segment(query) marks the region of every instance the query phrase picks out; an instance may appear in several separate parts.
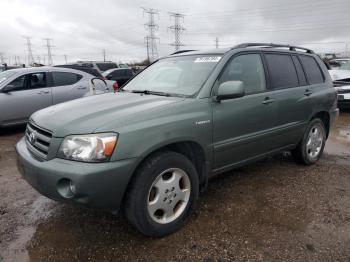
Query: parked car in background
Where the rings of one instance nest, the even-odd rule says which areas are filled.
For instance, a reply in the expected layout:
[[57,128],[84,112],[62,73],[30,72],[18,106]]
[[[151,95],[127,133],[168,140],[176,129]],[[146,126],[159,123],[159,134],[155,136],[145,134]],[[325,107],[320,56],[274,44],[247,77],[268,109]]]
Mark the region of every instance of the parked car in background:
[[[94,76],[78,70],[54,67],[41,67],[39,68],[27,68],[8,70],[0,73],[0,127],[16,124],[25,123],[31,114],[40,109],[53,105],[85,96],[89,91],[90,85],[90,81]],[[104,84],[100,83],[97,89],[102,89]],[[110,87],[108,91],[113,91]]]
[[337,58],[333,59],[330,59],[328,62],[331,67],[331,69],[339,69],[343,64],[348,63],[350,62],[350,58]]
[[129,68],[117,68],[115,69],[111,69],[106,71],[102,73],[102,76],[108,81],[112,81],[117,82],[119,87],[121,87],[134,76],[133,70]]
[[344,63],[340,66],[338,70],[329,70],[329,72],[331,76],[334,83],[334,85],[338,92],[338,105],[340,109],[350,109],[350,62],[346,63]]
[[5,64],[4,65],[0,65],[0,72],[2,72],[8,70],[20,68],[23,68],[19,66],[9,66]]
[[154,237],[161,237],[174,232],[184,224],[201,191],[205,189],[210,177],[289,149],[297,162],[310,166],[320,160],[329,133],[338,113],[336,92],[326,67],[320,58],[308,49],[290,46],[251,43],[239,45],[231,48],[176,54],[158,60],[133,78],[116,94],[84,98],[41,110],[32,115],[27,126],[26,135],[16,145],[19,169],[25,180],[41,193],[55,200],[98,208],[108,209],[115,212],[122,206],[129,221],[143,234]]
[[85,72],[92,75],[96,77],[103,78],[102,74],[97,69],[89,67],[86,67],[79,65],[63,64],[65,65],[56,65],[53,67],[68,68],[78,70]]
[[76,65],[90,68],[94,68],[102,74],[105,71],[110,70],[108,69],[118,68],[118,66],[116,63],[108,61],[109,62],[93,61],[79,61],[77,62],[69,65]]

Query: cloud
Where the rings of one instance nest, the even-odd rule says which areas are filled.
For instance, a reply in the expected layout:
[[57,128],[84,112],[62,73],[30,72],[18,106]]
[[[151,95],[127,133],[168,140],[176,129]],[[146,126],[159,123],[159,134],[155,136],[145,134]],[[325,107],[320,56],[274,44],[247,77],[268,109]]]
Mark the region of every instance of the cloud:
[[21,36],[31,36],[35,56],[45,57],[46,51],[42,38],[52,38],[54,46],[53,51],[55,63],[63,63],[65,54],[71,62],[80,59],[102,59],[102,49],[106,50],[108,59],[115,61],[121,61],[140,60],[145,58],[146,52],[144,38],[147,33],[143,24],[147,22],[147,16],[144,16],[141,7],[150,7],[160,10],[160,15],[155,20],[159,25],[159,29],[155,34],[161,39],[157,46],[159,55],[165,55],[173,51],[173,47],[168,44],[174,41],[174,35],[166,28],[174,22],[169,17],[168,12],[178,12],[186,14],[183,26],[187,29],[181,37],[186,49],[202,49],[215,47],[215,38],[219,37],[219,46],[224,47],[232,46],[241,42],[274,42],[306,45],[320,51],[339,51],[345,48],[346,42],[350,42],[349,30],[350,24],[347,19],[350,2],[345,0],[324,1],[279,0],[245,1],[217,0],[216,1],[156,0],[151,2],[144,0],[129,1],[113,0],[86,1],[63,0],[58,1],[36,0],[1,0],[0,5],[2,12],[0,19],[0,51],[6,58],[11,59],[16,55],[21,56],[23,61],[25,53],[25,39]]

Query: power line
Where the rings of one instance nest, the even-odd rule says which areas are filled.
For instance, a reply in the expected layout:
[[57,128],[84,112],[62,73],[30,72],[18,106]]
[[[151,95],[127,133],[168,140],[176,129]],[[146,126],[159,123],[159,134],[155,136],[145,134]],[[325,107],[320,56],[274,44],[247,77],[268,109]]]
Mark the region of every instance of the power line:
[[174,25],[167,27],[174,33],[175,39],[174,43],[169,44],[175,47],[175,52],[180,50],[180,46],[184,46],[184,45],[181,41],[180,36],[183,31],[185,31],[185,28],[182,26],[180,24],[181,18],[184,23],[184,15],[179,13],[169,13],[171,19],[173,16],[174,20]]
[[155,33],[159,28],[158,24],[155,23],[155,19],[154,18],[157,14],[159,17],[159,11],[155,9],[149,8],[147,9],[142,7],[143,11],[143,14],[147,14],[148,16],[148,23],[145,24],[145,28],[148,30],[148,34],[145,38],[146,45],[147,49],[147,57],[149,61],[153,61],[158,57],[158,53],[156,43],[157,39],[159,42],[159,38],[155,36]]
[[51,44],[52,39],[48,38],[45,38],[42,40],[46,41],[46,45],[45,46],[47,49],[47,58],[48,56],[47,61],[48,65],[53,65],[53,61],[51,49],[53,46]]
[[25,36],[24,37],[26,41],[27,51],[27,61],[28,65],[33,65],[34,63],[34,58],[32,50],[31,37]]
[[5,59],[2,52],[1,54],[0,52],[0,63],[3,64],[5,63]]

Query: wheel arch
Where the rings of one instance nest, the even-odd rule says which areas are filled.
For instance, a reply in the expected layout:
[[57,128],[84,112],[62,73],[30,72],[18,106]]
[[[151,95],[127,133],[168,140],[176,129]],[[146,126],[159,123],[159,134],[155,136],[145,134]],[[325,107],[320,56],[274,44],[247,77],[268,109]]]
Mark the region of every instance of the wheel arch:
[[203,147],[197,142],[190,140],[185,140],[181,141],[178,141],[163,145],[159,145],[158,147],[153,148],[147,152],[142,156],[134,169],[130,179],[126,190],[124,194],[124,198],[122,202],[124,203],[125,197],[134,178],[138,170],[143,163],[151,156],[160,152],[165,151],[171,151],[179,153],[183,155],[189,159],[193,164],[197,172],[199,181],[199,190],[204,191],[207,186],[209,174],[209,165],[208,158]]
[[326,137],[328,138],[330,130],[330,116],[329,112],[325,111],[321,111],[316,113],[311,117],[310,121],[316,118],[317,118],[321,119],[324,124],[326,131]]

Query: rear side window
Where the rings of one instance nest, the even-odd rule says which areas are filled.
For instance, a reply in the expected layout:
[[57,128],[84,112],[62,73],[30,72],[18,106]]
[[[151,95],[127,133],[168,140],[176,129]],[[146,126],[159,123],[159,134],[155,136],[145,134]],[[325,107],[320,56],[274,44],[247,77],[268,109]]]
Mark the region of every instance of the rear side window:
[[276,89],[281,88],[287,88],[299,86],[297,74],[294,64],[290,55],[280,54],[265,54],[266,61],[268,66],[270,76],[272,84],[272,87]]
[[300,59],[306,74],[309,84],[316,84],[323,83],[324,81],[324,77],[319,66],[314,58],[310,56],[300,55],[299,57]]
[[297,57],[293,55],[292,58],[298,74],[299,81],[299,85],[302,86],[303,86],[307,85],[306,77],[300,62],[298,58]]
[[65,72],[52,72],[53,80],[54,82],[54,86],[63,86],[72,85],[78,82],[82,77],[81,75],[73,73]]

